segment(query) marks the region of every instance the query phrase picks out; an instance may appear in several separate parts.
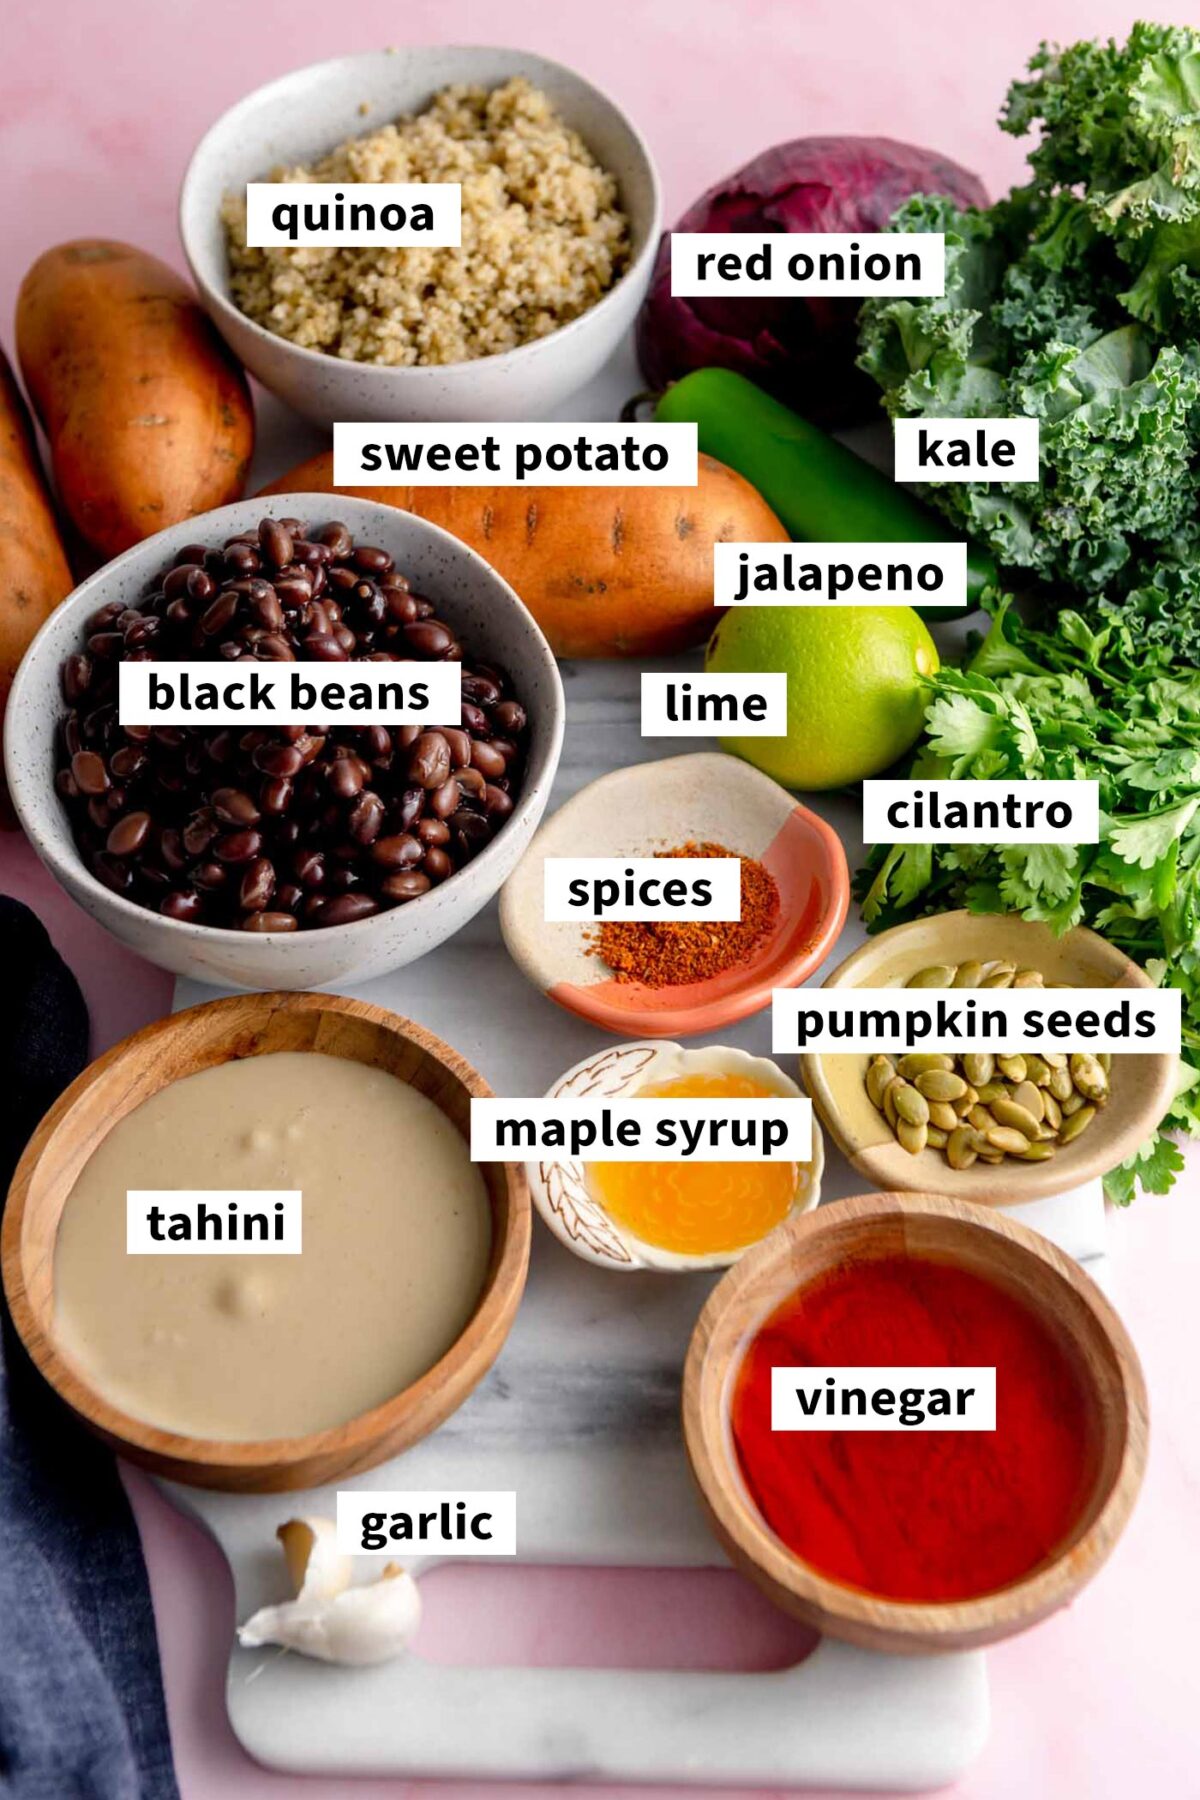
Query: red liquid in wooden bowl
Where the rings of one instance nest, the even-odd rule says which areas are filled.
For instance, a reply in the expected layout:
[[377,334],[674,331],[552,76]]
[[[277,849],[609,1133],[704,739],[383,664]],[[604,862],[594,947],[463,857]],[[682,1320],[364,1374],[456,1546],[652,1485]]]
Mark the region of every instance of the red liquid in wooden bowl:
[[[735,1375],[731,1420],[742,1477],[764,1520],[787,1546],[822,1575],[883,1598],[928,1603],[972,1599],[1008,1586],[1046,1563],[1070,1536],[1088,1500],[1096,1469],[1087,1395],[1080,1373],[1055,1336],[1017,1297],[972,1272],[934,1260],[897,1256],[850,1263],[801,1288],[772,1313],[752,1340]],[[988,1431],[894,1429],[777,1431],[771,1429],[771,1368],[842,1366],[996,1367],[996,1430]]]

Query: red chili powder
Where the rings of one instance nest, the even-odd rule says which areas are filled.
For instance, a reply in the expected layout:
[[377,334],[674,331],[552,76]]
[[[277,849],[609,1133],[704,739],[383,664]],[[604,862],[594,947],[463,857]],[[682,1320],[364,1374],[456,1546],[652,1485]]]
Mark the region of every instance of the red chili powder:
[[[1085,1505],[1096,1466],[1082,1381],[1058,1342],[1024,1304],[989,1281],[953,1265],[900,1256],[850,1263],[805,1286],[777,1308],[751,1342],[737,1374],[732,1409],[733,1439],[746,1485],[766,1521],[783,1542],[825,1576],[884,1598],[928,1603],[973,1598],[1008,1585],[1042,1565],[1065,1541]],[[775,1432],[771,1428],[771,1369],[773,1366],[996,1367],[996,1431],[924,1430]]]

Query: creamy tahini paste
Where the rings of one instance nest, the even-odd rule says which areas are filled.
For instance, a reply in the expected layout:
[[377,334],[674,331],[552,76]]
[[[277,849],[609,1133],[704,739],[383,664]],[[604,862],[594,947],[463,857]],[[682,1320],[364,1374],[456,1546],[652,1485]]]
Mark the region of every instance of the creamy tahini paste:
[[[223,1064],[167,1086],[118,1123],[86,1164],[66,1204],[58,1233],[55,1268],[56,1335],[61,1350],[113,1404],[146,1422],[194,1436],[233,1441],[299,1435],[337,1425],[385,1401],[427,1371],[460,1335],[481,1293],[491,1247],[491,1214],[484,1182],[461,1134],[430,1100],[389,1074],[346,1059],[312,1053],[276,1053]],[[126,1254],[126,1194],[129,1189],[301,1189],[302,1254]]]

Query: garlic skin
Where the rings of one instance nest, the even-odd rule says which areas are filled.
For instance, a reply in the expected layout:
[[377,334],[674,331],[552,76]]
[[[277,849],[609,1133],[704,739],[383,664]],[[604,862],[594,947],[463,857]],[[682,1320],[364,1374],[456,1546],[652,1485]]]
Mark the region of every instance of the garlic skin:
[[262,1608],[237,1630],[242,1647],[279,1646],[325,1662],[351,1666],[367,1666],[388,1661],[401,1654],[414,1636],[421,1618],[421,1599],[416,1581],[396,1564],[389,1563],[375,1582],[350,1587],[351,1560],[336,1548],[336,1526],[329,1519],[288,1520],[277,1532],[298,1597],[288,1602]]
[[350,1585],[352,1571],[351,1558],[337,1549],[335,1521],[323,1518],[292,1519],[278,1528],[276,1536],[282,1547],[298,1600],[331,1599]]

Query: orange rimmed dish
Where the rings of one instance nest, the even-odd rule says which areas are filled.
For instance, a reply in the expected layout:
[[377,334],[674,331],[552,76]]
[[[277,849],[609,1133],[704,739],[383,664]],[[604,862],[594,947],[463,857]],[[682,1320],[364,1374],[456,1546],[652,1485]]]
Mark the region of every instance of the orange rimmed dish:
[[[557,1004],[622,1037],[689,1036],[722,1028],[767,1007],[773,989],[800,985],[822,965],[842,931],[849,905],[849,874],[844,850],[834,829],[780,786],[740,759],[719,753],[699,753],[636,765],[599,778],[568,801],[540,830],[501,893],[500,920],[507,947],[524,974]],[[702,981],[659,987],[616,978],[594,952],[594,926],[584,923],[547,923],[544,918],[544,864],[547,857],[622,857],[658,855],[692,842],[720,844],[734,854],[761,862],[775,880],[781,901],[776,923],[749,959]]]

